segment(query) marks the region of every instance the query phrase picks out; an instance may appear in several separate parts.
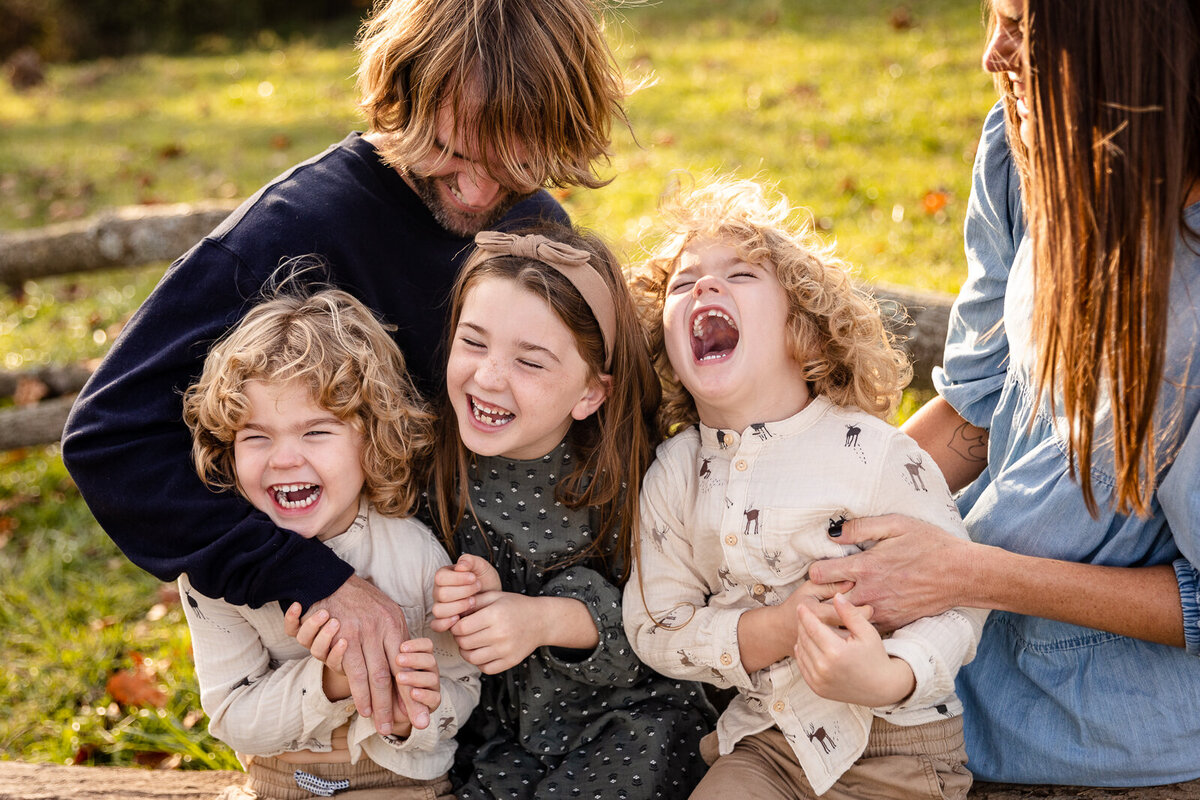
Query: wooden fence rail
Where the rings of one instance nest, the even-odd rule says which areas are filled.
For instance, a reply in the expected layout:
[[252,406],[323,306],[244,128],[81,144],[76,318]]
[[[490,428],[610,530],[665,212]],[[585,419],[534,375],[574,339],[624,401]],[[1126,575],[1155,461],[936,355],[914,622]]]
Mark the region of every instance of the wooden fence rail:
[[[142,266],[172,261],[211,231],[237,205],[232,202],[121,207],[83,220],[20,231],[0,232],[0,283],[15,286],[29,279],[117,268]],[[0,408],[0,451],[51,443],[59,440],[71,402],[88,377],[88,370],[81,365],[57,365],[16,372],[0,372],[0,397],[16,397],[21,381],[38,381],[41,397],[39,402]],[[940,362],[952,297],[888,284],[873,287],[895,331],[905,338],[905,344],[914,362],[913,388],[930,389],[930,370]]]

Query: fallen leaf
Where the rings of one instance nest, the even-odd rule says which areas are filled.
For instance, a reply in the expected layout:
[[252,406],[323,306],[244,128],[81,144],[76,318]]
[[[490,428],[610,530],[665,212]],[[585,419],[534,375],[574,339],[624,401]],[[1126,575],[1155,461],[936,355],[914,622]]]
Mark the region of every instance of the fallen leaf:
[[112,675],[106,685],[106,691],[117,702],[127,706],[150,707],[161,708],[166,705],[167,697],[154,683],[153,676],[146,670],[122,670]]
[[932,216],[945,209],[949,201],[949,196],[946,192],[940,191],[930,191],[925,194],[922,200],[922,208],[926,214]]
[[889,16],[889,23],[892,28],[897,31],[909,30],[914,27],[915,22],[908,8],[904,6],[900,6],[893,9]]

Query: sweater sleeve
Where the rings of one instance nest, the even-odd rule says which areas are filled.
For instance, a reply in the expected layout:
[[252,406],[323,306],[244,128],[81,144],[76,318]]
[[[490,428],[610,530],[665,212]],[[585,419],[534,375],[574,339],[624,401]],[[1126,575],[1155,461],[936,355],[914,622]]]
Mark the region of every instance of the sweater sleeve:
[[707,682],[723,688],[753,689],[754,682],[741,665],[737,629],[743,609],[710,606],[708,600],[716,591],[710,579],[714,579],[696,559],[684,510],[687,493],[668,463],[673,439],[659,449],[659,456],[646,475],[642,490],[638,550],[634,568],[625,589],[624,624],[637,655],[650,667],[669,677]]
[[[185,573],[178,581],[191,636],[202,707],[210,718],[209,731],[240,753],[266,756],[301,750],[329,752],[333,730],[349,721],[355,710],[352,700],[331,701],[326,698],[322,684],[323,664],[310,656],[281,660],[273,659],[259,632],[235,605],[205,596],[193,587]],[[282,630],[282,611],[270,610],[278,614],[278,627]],[[280,713],[291,708],[295,713]]]
[[271,600],[296,599],[308,604],[329,595],[348,578],[352,570],[316,539],[309,540],[279,528],[233,493],[216,494],[203,485],[191,464],[191,436],[182,419],[182,392],[200,371],[209,346],[246,311],[262,284],[235,258],[217,243],[205,240],[176,262],[137,312],[74,403],[62,441],[63,459],[99,524],[134,563],[166,581],[186,571],[193,586],[206,595],[256,607]]
[[[980,609],[954,608],[935,616],[919,619],[899,629],[883,642],[888,655],[904,660],[913,671],[917,683],[911,695],[899,703],[876,711],[891,711],[929,707],[952,694],[958,669],[973,658],[988,611]],[[896,430],[887,448],[876,493],[877,505],[872,514],[900,513],[928,522],[965,539],[966,532],[945,480],[931,458],[908,436]]]

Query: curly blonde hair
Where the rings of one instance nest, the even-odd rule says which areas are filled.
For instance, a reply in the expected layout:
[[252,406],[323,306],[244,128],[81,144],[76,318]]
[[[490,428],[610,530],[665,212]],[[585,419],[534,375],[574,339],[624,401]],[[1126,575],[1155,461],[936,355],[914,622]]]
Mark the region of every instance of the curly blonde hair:
[[681,426],[699,421],[694,399],[681,384],[668,359],[664,342],[662,313],[668,284],[684,250],[698,240],[715,240],[733,247],[746,263],[773,265],[775,275],[789,296],[786,332],[794,360],[800,364],[814,394],[823,395],[839,406],[854,406],[883,419],[895,409],[903,389],[911,378],[910,361],[884,323],[874,297],[854,284],[848,266],[819,241],[782,196],[772,203],[764,187],[753,181],[714,177],[690,184],[682,183],[660,203],[660,241],[634,275],[631,283],[663,387],[663,401],[659,414],[660,433],[667,436]]
[[418,469],[433,446],[433,417],[409,378],[402,353],[381,324],[362,303],[344,291],[328,288],[309,293],[290,286],[251,309],[249,313],[210,350],[199,379],[184,393],[184,418],[193,435],[192,459],[202,480],[214,490],[242,489],[237,482],[234,458],[234,437],[245,425],[251,409],[245,393],[246,383],[257,380],[277,384],[300,380],[310,388],[316,404],[363,434],[361,461],[365,477],[364,494],[380,513],[390,516],[410,515],[419,496]]

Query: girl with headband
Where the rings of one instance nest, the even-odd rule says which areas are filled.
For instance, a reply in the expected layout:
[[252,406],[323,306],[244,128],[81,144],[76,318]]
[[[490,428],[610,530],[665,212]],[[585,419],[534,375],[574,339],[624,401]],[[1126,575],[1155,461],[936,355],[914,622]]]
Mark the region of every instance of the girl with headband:
[[713,714],[699,685],[661,677],[638,661],[622,628],[622,586],[628,573],[641,478],[653,457],[652,426],[661,392],[620,266],[608,248],[594,236],[556,225],[520,235],[483,231],[452,292],[450,335],[441,435],[430,492],[433,518],[458,562],[435,574],[434,628],[452,632],[464,657],[484,672],[481,704],[460,733],[456,775],[458,797],[542,797],[582,788],[586,797],[685,797],[703,773],[697,743],[710,728]]

